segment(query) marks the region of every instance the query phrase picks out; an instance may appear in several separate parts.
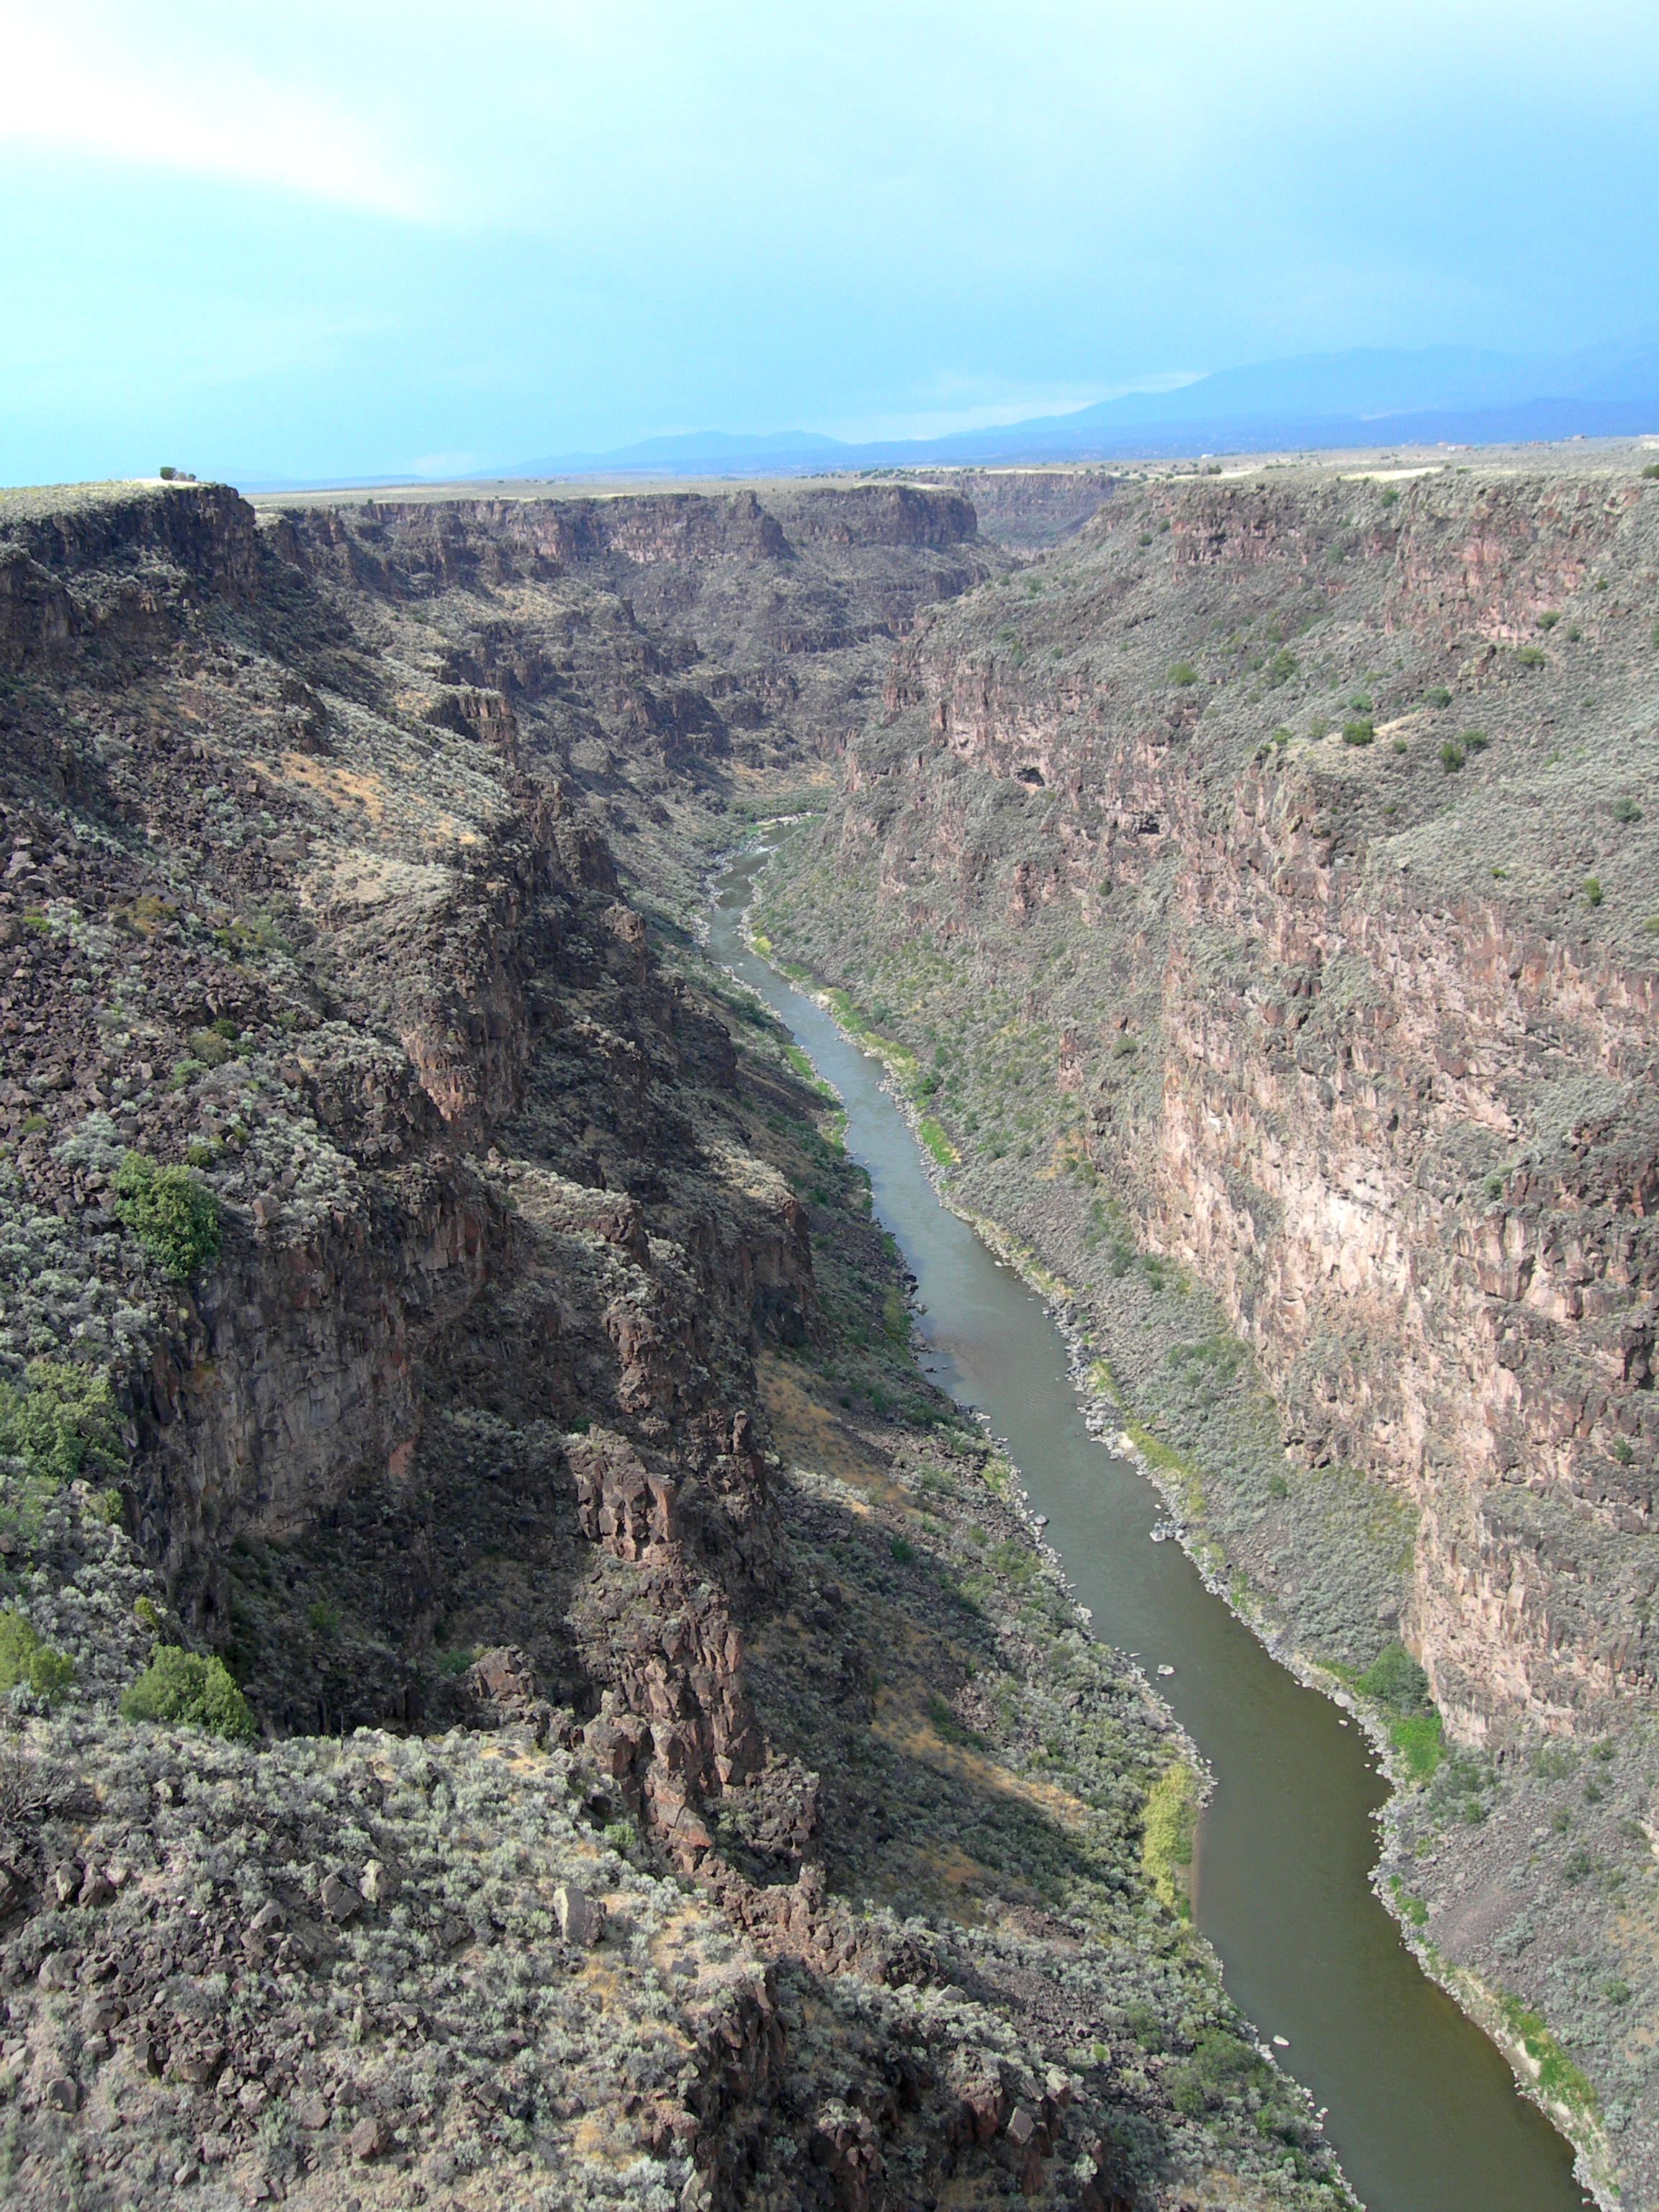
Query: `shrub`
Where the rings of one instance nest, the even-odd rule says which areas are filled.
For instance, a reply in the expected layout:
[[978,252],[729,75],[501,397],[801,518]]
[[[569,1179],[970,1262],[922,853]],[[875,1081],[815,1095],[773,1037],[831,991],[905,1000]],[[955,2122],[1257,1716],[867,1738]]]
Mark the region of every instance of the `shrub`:
[[1386,508],[1390,507],[1398,501],[1401,495],[1397,487],[1391,485],[1384,489],[1381,496],[1381,503]]
[[26,1368],[26,1389],[0,1382],[0,1456],[21,1458],[32,1476],[56,1484],[82,1477],[93,1480],[122,1474],[125,1465],[118,1413],[108,1376],[100,1371],[39,1358]]
[[1342,743],[1351,746],[1368,746],[1373,742],[1375,735],[1374,723],[1368,716],[1346,723],[1342,731]]
[[1632,824],[1642,820],[1642,810],[1635,802],[1628,798],[1621,798],[1614,803],[1612,811],[1614,820],[1623,824]]
[[1486,750],[1491,741],[1486,732],[1479,728],[1472,728],[1462,732],[1460,741],[1469,754],[1474,754]]
[[1424,1669],[1401,1643],[1395,1642],[1387,1645],[1366,1671],[1357,1678],[1355,1686],[1363,1694],[1407,1715],[1431,1709],[1429,1680]]
[[1266,680],[1270,687],[1277,688],[1287,681],[1296,673],[1298,664],[1295,656],[1287,647],[1281,647],[1268,659],[1265,667]]
[[1196,1778],[1186,1762],[1177,1759],[1166,1768],[1146,1796],[1143,1817],[1142,1863],[1152,1887],[1168,1909],[1182,1919],[1191,1918],[1191,1906],[1185,1875],[1192,1859],[1198,1811]]
[[1547,631],[1557,625],[1562,618],[1559,611],[1546,611],[1539,614],[1535,619],[1537,627]]
[[1169,680],[1171,684],[1183,688],[1195,684],[1199,679],[1197,672],[1188,662],[1182,660],[1173,665],[1169,672]]
[[940,1123],[931,1117],[925,1117],[918,1124],[918,1133],[929,1154],[939,1166],[947,1167],[955,1164],[957,1156],[956,1150]]
[[1592,908],[1599,908],[1603,899],[1603,890],[1598,878],[1587,878],[1583,886],[1583,894],[1587,902]]
[[1409,750],[1407,741],[1402,738],[1397,738],[1393,741],[1392,750],[1395,754],[1400,756],[1405,755]]
[[1190,2059],[1165,2070],[1176,2108],[1192,2118],[1266,2079],[1267,2069],[1257,2053],[1235,2036],[1212,2028],[1200,2036]]
[[1425,703],[1433,708],[1443,708],[1452,704],[1453,693],[1444,687],[1433,687],[1425,695]]
[[53,1703],[69,1688],[76,1672],[72,1662],[66,1656],[44,1643],[31,1623],[13,1609],[0,1610],[0,1694],[23,1686],[48,1703]]
[[1659,479],[1659,462],[1645,465],[1640,473],[1644,479]]
[[1461,770],[1464,765],[1466,757],[1463,749],[1455,742],[1449,740],[1441,748],[1440,757],[1443,770],[1449,774]]
[[158,1645],[147,1668],[121,1693],[120,1711],[129,1720],[198,1726],[228,1740],[246,1740],[257,1735],[257,1725],[240,1689],[220,1659],[188,1651],[179,1646]]
[[1528,668],[1536,668],[1545,665],[1547,657],[1542,649],[1535,646],[1528,645],[1520,648],[1517,657],[1520,665]]
[[1432,1711],[1395,1720],[1389,1726],[1389,1739],[1413,1780],[1422,1782],[1431,1778],[1444,1755],[1444,1740],[1439,1712]]
[[118,1172],[115,1185],[116,1207],[118,1217],[174,1280],[184,1281],[217,1256],[222,1238],[218,1195],[185,1168],[160,1165],[138,1152],[128,1152]]
[[890,1542],[890,1555],[896,1563],[904,1565],[912,1562],[915,1557],[915,1547],[908,1540],[901,1536],[893,1536]]

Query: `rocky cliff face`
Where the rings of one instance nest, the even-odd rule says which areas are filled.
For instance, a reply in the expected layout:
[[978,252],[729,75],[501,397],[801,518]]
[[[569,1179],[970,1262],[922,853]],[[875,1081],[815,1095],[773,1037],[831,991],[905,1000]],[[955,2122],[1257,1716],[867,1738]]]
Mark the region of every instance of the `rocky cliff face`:
[[[9,1994],[0,2160],[23,2202],[388,2203],[886,2206],[1011,2190],[1067,2208],[1343,2200],[1306,2101],[1256,2053],[1143,1829],[1147,1794],[1182,1772],[1183,1747],[1144,1683],[1089,1641],[1007,1498],[1006,1472],[920,1380],[904,1341],[902,1291],[854,1170],[769,1022],[631,900],[672,896],[745,796],[795,788],[921,605],[1003,571],[960,499],[884,486],[843,495],[333,508],[257,518],[228,492],[22,497],[0,509],[0,1972]],[[689,858],[658,836],[695,820]]]
[[[929,617],[896,653],[882,709],[846,756],[842,799],[764,926],[921,1055],[929,1107],[963,1157],[963,1197],[1026,1235],[1091,1300],[1126,1398],[1167,1435],[1195,1531],[1255,1581],[1264,1617],[1312,1654],[1362,1670],[1396,1632],[1423,1662],[1447,1729],[1486,1778],[1528,1775],[1540,1735],[1620,1740],[1618,1817],[1589,1816],[1613,1890],[1647,1859],[1644,1734],[1655,1687],[1654,1407],[1659,881],[1652,841],[1659,489],[1632,469],[1532,476],[1454,468],[1401,481],[1279,472],[1123,489],[1071,549]],[[1494,1981],[1531,1978],[1629,2109],[1653,2094],[1612,2005],[1548,1978],[1573,1950],[1630,1960],[1606,1892],[1577,1896],[1552,1944],[1492,1948],[1533,1887],[1518,1809],[1508,1869],[1486,1868],[1486,1903],[1460,1899],[1458,1934]],[[1126,1310],[1126,1285],[1158,1292],[1183,1275],[1208,1291],[1160,1322]]]

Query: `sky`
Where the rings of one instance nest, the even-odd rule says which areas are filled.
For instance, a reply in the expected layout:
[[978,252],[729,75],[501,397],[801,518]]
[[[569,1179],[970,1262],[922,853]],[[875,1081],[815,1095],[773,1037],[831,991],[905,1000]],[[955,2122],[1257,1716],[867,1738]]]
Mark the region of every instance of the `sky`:
[[1659,8],[1619,0],[1575,11],[1553,0],[677,0],[283,1],[281,7],[177,0],[0,0],[0,481],[16,483],[153,473],[161,462],[241,481],[475,471],[687,429],[914,436],[1058,410],[1228,366],[1352,346],[1455,343],[1555,351],[1653,325],[1659,297]]

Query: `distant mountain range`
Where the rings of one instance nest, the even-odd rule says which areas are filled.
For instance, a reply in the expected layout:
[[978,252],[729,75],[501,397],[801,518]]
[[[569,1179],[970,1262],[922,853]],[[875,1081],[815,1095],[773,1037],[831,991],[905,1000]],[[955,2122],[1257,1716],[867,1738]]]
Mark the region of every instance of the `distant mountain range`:
[[1510,354],[1458,347],[1355,349],[1217,372],[1171,391],[1129,394],[1070,412],[928,440],[852,443],[805,431],[754,435],[707,432],[647,439],[609,452],[550,456],[488,472],[513,478],[592,475],[768,474],[871,467],[1161,458],[1210,453],[1431,444],[1486,444],[1659,433],[1659,331],[1556,356]]

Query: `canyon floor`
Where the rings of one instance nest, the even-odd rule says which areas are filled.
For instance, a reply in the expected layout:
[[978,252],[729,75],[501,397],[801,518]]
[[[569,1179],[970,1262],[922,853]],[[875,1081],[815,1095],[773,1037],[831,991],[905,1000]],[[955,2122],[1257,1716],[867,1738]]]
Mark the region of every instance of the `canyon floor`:
[[916,1370],[902,1274],[824,1097],[769,1014],[708,963],[696,931],[708,868],[763,817],[802,816],[758,917],[766,941],[888,1055],[955,1203],[996,1226],[1089,1338],[1100,1400],[1172,1495],[1193,1545],[1266,1637],[1350,1696],[1390,1744],[1400,1781],[1381,1881],[1411,1934],[1577,2138],[1608,2201],[1659,2202],[1659,1875],[1652,1844],[1653,1070],[1659,904],[1649,805],[1659,647],[1659,463],[1595,450],[635,494],[243,500],[215,485],[0,495],[0,1130],[1,2184],[21,2203],[728,2206],[1312,2207],[1352,2202],[1304,2097],[1256,2048],[1185,1907],[1191,1749],[1132,1663],[1092,1640],[1021,1517],[1007,1468]]

